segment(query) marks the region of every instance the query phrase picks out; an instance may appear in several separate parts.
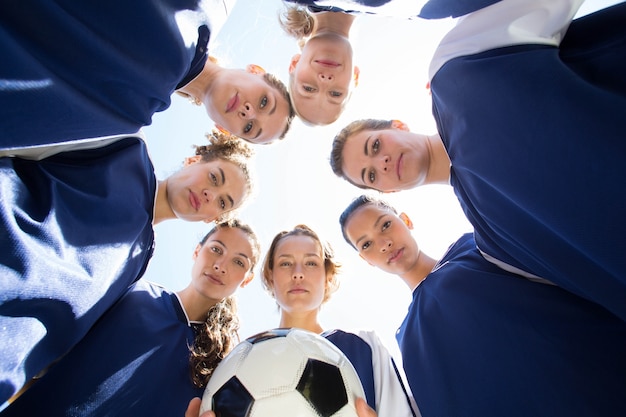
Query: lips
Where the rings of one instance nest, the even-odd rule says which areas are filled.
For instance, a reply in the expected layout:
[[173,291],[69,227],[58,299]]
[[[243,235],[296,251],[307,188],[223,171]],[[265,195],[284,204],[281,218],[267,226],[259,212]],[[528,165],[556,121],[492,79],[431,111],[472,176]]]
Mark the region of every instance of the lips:
[[396,169],[396,173],[399,181],[400,179],[401,181],[401,176],[400,174],[402,166],[403,158],[403,154],[400,154],[400,155],[397,162]]
[[207,278],[207,280],[211,282],[212,283],[219,285],[223,285],[223,283],[219,278],[214,275],[207,273],[202,274]]
[[288,291],[288,293],[293,294],[300,294],[308,292],[307,290],[303,288],[297,287],[298,288],[294,288]]
[[200,199],[198,197],[194,192],[190,190],[189,193],[189,202],[192,208],[196,211],[198,211],[200,209],[201,203]]
[[237,93],[228,101],[226,109],[226,113],[228,113],[234,110],[238,107],[239,103],[239,100],[238,93]]
[[330,68],[336,68],[340,66],[340,63],[330,60],[315,60],[316,63],[322,66]]
[[388,263],[392,263],[395,262],[401,258],[404,252],[404,249],[402,248],[393,252],[389,258],[388,259]]

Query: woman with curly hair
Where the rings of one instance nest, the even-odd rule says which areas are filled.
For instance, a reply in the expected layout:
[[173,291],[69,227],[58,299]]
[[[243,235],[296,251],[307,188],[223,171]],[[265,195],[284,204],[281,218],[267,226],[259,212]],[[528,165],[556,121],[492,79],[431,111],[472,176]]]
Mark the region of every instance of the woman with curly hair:
[[191,270],[191,280],[187,287],[176,293],[144,280],[139,280],[123,296],[94,326],[80,343],[52,367],[3,412],[3,416],[48,414],[53,415],[77,414],[94,416],[115,415],[149,415],[182,416],[191,398],[202,395],[203,389],[216,366],[238,341],[239,324],[233,295],[238,288],[246,286],[253,277],[253,269],[259,257],[259,245],[255,234],[249,226],[235,219],[216,225],[199,243],[193,253],[194,264]]
[[411,400],[399,376],[399,372],[391,356],[376,334],[371,331],[350,332],[337,329],[324,331],[319,319],[319,313],[322,306],[339,287],[338,276],[340,266],[334,257],[333,248],[327,243],[322,241],[315,231],[305,225],[298,225],[291,230],[280,232],[274,237],[264,261],[262,274],[263,286],[276,301],[280,312],[280,328],[300,328],[320,334],[329,340],[345,353],[357,371],[364,389],[368,405],[382,416],[410,417],[417,414],[412,408]]
[[253,184],[247,162],[252,153],[250,146],[234,137],[215,131],[208,145],[197,147],[195,156],[188,158],[183,168],[162,181],[157,181],[143,141],[139,138],[129,137],[100,148],[59,153],[38,161],[15,158],[0,158],[0,249],[0,325],[0,407],[25,384],[74,346],[96,322],[144,272],[153,253],[154,239],[153,225],[169,219],[210,222],[223,219],[240,207],[252,192]]

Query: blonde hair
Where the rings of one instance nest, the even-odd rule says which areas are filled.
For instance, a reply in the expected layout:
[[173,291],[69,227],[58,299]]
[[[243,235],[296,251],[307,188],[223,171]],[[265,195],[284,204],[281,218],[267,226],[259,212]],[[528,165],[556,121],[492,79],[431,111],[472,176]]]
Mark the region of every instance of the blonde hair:
[[315,21],[311,13],[309,13],[307,9],[303,7],[293,6],[288,6],[279,17],[279,22],[285,33],[294,38],[298,41],[298,45],[302,49],[305,43],[305,41],[313,32],[315,25]]

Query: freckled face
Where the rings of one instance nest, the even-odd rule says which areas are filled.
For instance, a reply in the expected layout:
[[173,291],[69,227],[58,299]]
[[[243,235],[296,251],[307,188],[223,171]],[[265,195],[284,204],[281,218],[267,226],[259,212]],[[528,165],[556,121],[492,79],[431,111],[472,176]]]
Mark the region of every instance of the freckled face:
[[347,178],[354,183],[384,192],[412,189],[425,180],[428,169],[429,159],[428,149],[425,142],[404,130],[390,128],[383,130],[364,130],[350,136],[346,141],[342,152],[343,160],[343,170]]
[[391,211],[371,204],[367,204],[354,211],[345,224],[346,234],[350,242],[354,245],[361,256],[370,264],[377,267],[386,272],[398,275],[402,275],[414,268],[417,263],[419,252],[417,244],[413,238],[409,229],[399,216]]
[[217,159],[209,162],[199,161],[185,167],[168,178],[166,189],[168,203],[178,218],[187,221],[211,221],[216,219],[219,215],[239,207],[242,203],[246,192],[246,178],[242,170],[234,163]]
[[253,251],[248,235],[240,229],[226,227],[219,229],[212,234],[202,246],[199,245],[194,253],[195,262],[192,268],[192,284],[194,289],[209,300],[217,302],[233,294],[236,290],[251,273]]
[[306,43],[301,55],[295,57],[289,70],[292,77],[290,91],[293,101],[298,113],[311,123],[325,125],[334,122],[342,112],[349,98],[349,93],[353,83],[352,49],[348,38],[333,34],[324,34],[312,38]]
[[254,143],[267,143],[279,137],[285,131],[289,114],[289,104],[279,91],[264,80],[262,74],[249,73],[244,70],[229,70],[215,80],[209,92],[210,98],[206,104],[207,113],[213,121],[235,135]]
[[326,274],[321,246],[312,237],[301,235],[293,235],[284,238],[277,244],[275,252],[273,274],[272,272],[273,287],[275,298],[282,310],[293,313],[313,311],[319,309],[324,299],[326,279]]

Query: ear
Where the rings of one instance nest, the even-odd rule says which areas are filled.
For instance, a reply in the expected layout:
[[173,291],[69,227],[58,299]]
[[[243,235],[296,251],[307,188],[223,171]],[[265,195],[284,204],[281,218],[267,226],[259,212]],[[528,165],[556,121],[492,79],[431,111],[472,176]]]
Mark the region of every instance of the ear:
[[254,273],[252,272],[250,272],[246,278],[243,281],[240,285],[240,288],[244,288],[246,286],[251,282],[254,277]]
[[399,215],[400,218],[405,224],[409,229],[409,230],[413,230],[413,224],[411,220],[407,214],[403,212]]
[[263,68],[255,64],[250,64],[246,66],[246,71],[253,74],[265,74],[266,72]]
[[186,157],[183,162],[183,166],[186,167],[198,162],[201,158],[201,155],[194,155],[196,156]]
[[399,120],[392,120],[391,128],[405,131],[409,131],[408,125],[403,122]]
[[359,253],[359,257],[365,261],[371,266],[375,266],[374,265],[365,259],[362,254]]
[[192,255],[192,260],[196,260],[200,251],[202,247],[202,245],[198,244],[195,249]]
[[354,66],[353,74],[354,86],[357,87],[359,82],[360,70],[358,66]]
[[289,69],[289,74],[292,74],[294,71],[301,57],[301,54],[295,54],[292,58],[290,62]]

